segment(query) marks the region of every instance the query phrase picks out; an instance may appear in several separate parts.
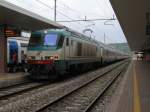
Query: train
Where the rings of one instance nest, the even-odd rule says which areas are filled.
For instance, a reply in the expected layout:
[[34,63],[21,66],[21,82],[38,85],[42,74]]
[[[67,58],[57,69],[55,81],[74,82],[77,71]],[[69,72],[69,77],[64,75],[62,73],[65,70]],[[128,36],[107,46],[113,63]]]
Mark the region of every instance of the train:
[[[25,56],[27,52],[27,48],[29,40],[28,38],[22,37],[9,37],[7,40],[7,64],[8,72],[17,72],[17,70],[25,71],[23,69],[23,63],[25,62],[21,62],[25,59],[22,59],[24,55]],[[16,57],[16,61],[14,63],[13,55],[16,54],[15,59]]]
[[89,70],[89,69],[98,67],[104,64],[108,64],[109,63],[127,58],[128,56],[121,52],[98,41],[75,31],[68,29],[46,29],[48,30],[43,30],[32,32],[31,35],[29,42],[27,53],[27,60],[29,67],[28,71],[30,75],[31,78],[36,79],[53,79],[57,78],[63,74],[67,73],[71,73],[81,71]]

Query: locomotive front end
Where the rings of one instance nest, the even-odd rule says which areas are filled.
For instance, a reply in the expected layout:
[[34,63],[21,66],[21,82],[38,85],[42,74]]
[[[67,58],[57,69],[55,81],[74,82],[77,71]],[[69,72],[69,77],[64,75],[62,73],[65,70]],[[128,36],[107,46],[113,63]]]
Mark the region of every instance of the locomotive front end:
[[56,72],[56,63],[61,60],[63,59],[62,51],[63,41],[64,40],[63,36],[56,32],[49,32],[39,31],[31,34],[31,38],[30,38],[28,50],[27,55],[28,59],[27,60],[29,67],[28,71],[29,71],[31,78],[38,79],[53,79],[57,77]]

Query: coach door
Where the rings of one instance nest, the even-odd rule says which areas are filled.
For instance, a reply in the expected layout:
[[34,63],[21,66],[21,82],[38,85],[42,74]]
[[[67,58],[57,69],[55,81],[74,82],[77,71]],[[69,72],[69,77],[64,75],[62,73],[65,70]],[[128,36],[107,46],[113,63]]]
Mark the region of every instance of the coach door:
[[8,47],[9,51],[7,52],[9,52],[9,56],[7,61],[10,63],[13,63],[13,55],[16,54],[16,60],[18,60],[18,43],[15,41],[7,41],[10,43],[8,44],[9,46],[8,45],[9,49]]

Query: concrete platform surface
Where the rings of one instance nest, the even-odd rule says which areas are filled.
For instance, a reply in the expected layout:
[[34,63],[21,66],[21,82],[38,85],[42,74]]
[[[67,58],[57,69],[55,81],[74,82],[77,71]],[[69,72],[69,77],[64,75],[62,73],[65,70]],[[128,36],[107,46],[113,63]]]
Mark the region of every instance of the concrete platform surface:
[[108,107],[106,110],[106,112],[150,112],[150,61],[145,61],[139,60],[141,61],[134,61],[136,60],[132,61],[126,74],[118,89],[112,98],[110,105],[108,105]]
[[0,73],[0,88],[1,88],[13,85],[18,84],[24,82],[28,81],[27,80],[27,74],[25,73]]
[[137,73],[135,73],[137,76],[137,80],[139,83],[138,82],[139,88],[139,97],[140,105],[138,106],[142,106],[139,108],[141,108],[141,112],[150,112],[150,62],[146,61],[136,61],[134,62],[135,66],[135,72]]

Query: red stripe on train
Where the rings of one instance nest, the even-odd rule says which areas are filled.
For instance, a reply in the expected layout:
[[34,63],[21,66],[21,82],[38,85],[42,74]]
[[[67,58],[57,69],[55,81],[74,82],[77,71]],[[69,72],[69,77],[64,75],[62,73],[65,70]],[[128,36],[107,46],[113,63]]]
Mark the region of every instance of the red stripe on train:
[[53,64],[54,62],[54,60],[28,60],[28,63],[31,64]]

